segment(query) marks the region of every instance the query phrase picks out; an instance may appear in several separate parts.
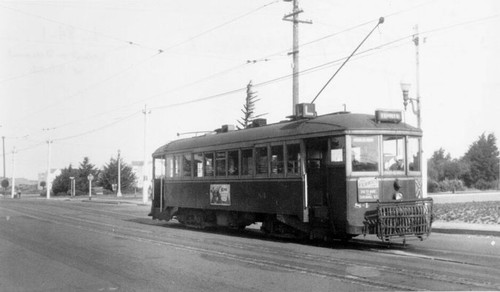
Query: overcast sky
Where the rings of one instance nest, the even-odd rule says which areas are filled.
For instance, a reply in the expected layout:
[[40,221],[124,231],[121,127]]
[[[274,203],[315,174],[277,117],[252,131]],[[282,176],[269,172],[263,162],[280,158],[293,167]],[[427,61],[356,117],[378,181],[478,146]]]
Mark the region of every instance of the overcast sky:
[[[81,0],[23,1],[0,1],[0,131],[5,140],[7,176],[12,172],[12,149],[16,147],[15,176],[34,179],[47,169],[47,139],[52,141],[51,168],[77,167],[86,155],[99,168],[120,150],[126,163],[143,159],[144,107],[148,107],[147,150],[148,158],[154,150],[177,137],[176,133],[213,130],[224,124],[237,124],[245,97],[245,87],[251,79],[260,99],[256,105],[256,113],[267,113],[268,122],[278,122],[292,113],[291,56],[292,24],[281,19],[292,10],[291,2],[263,0],[175,1],[85,1]],[[350,112],[372,113],[379,108],[403,110],[400,82],[404,80],[412,83],[411,97],[415,97],[416,59],[412,38],[417,24],[420,32],[420,89],[425,150],[428,156],[441,147],[455,157],[461,157],[482,132],[500,134],[500,1],[367,1],[302,0],[299,5],[304,11],[299,17],[314,23],[300,25],[300,102],[310,102],[339,66],[376,24],[380,16],[386,21],[377,28],[355,56],[340,72],[315,102],[319,114],[341,111],[344,104]],[[405,116],[408,123],[416,125],[415,117],[409,106]]]

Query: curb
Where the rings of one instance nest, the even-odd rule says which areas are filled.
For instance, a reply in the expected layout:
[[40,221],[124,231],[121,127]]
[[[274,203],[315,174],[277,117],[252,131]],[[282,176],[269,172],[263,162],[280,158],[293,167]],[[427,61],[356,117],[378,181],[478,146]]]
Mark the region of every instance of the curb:
[[475,230],[469,229],[439,228],[434,228],[433,226],[432,231],[433,233],[454,234],[476,235],[487,236],[491,236],[500,237],[500,231],[486,230]]
[[127,201],[117,200],[103,200],[97,199],[91,200],[86,199],[82,200],[81,201],[81,202],[88,203],[94,203],[109,204],[113,204],[117,205],[124,204],[134,205],[141,206],[149,206],[149,204],[148,203],[136,202]]

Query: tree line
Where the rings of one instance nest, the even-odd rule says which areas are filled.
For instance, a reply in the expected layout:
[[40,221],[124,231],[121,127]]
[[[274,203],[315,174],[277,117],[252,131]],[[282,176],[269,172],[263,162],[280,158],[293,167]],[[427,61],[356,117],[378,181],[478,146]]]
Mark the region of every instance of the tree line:
[[496,142],[496,136],[492,133],[487,135],[483,133],[480,137],[469,146],[468,150],[461,158],[454,158],[442,148],[435,151],[428,161],[428,192],[453,191],[458,191],[470,188],[481,190],[494,189],[498,188],[499,170],[499,151]]
[[[92,186],[101,187],[109,193],[113,192],[113,184],[117,184],[118,180],[118,159],[113,158],[100,169],[90,162],[89,157],[84,157],[78,168],[74,168],[71,164],[67,167],[61,170],[61,174],[54,179],[51,192],[56,196],[61,195],[68,195],[71,190],[71,177],[73,177],[75,181],[75,189],[76,195],[88,195],[89,187],[89,183],[88,176],[91,175],[95,178],[92,182]],[[135,187],[137,179],[130,166],[125,163],[120,156],[120,181],[122,193],[123,192],[131,191]]]

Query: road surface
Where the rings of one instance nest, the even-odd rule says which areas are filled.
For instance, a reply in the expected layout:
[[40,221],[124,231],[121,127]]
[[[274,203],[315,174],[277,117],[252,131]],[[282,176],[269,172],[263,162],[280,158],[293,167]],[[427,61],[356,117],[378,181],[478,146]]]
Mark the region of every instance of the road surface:
[[380,243],[373,237],[355,239],[352,243],[316,244],[267,238],[254,229],[241,232],[222,230],[203,231],[184,228],[173,222],[158,222],[146,217],[150,207],[133,204],[113,204],[80,199],[64,200],[32,198],[12,199],[0,199],[0,291],[362,291],[385,290],[500,290],[500,238],[479,236],[435,234],[425,241],[412,241],[405,247],[396,243],[389,247]]

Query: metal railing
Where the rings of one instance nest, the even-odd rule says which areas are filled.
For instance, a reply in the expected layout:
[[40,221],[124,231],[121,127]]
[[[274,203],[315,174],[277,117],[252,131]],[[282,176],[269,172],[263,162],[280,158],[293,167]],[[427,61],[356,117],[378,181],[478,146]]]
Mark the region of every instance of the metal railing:
[[365,219],[365,234],[370,233],[376,233],[378,238],[384,241],[389,241],[393,237],[402,237],[405,241],[407,236],[414,236],[422,240],[430,235],[432,224],[432,212],[433,202],[432,198],[402,201],[378,202],[377,209],[372,212],[366,214]]

